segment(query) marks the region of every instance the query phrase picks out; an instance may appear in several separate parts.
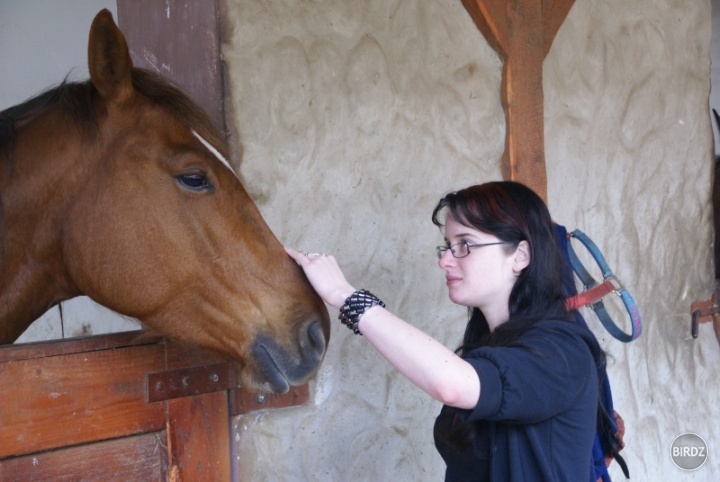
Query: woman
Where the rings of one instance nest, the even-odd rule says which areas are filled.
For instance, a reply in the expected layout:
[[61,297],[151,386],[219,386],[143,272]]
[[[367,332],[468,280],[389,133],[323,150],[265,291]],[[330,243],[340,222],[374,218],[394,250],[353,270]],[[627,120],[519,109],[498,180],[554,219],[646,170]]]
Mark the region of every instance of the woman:
[[594,481],[591,455],[598,405],[598,380],[596,363],[604,363],[603,353],[588,329],[573,322],[565,308],[563,287],[564,263],[555,239],[550,215],[543,201],[532,190],[516,182],[491,182],[452,193],[441,199],[433,213],[433,222],[444,230],[445,245],[437,248],[439,267],[445,271],[450,300],[471,310],[462,344],[456,353],[391,313],[376,296],[350,286],[333,257],[285,249],[302,266],[317,292],[328,304],[341,309],[340,321],[364,336],[399,372],[444,405],[435,427],[436,446],[447,465],[446,481]]

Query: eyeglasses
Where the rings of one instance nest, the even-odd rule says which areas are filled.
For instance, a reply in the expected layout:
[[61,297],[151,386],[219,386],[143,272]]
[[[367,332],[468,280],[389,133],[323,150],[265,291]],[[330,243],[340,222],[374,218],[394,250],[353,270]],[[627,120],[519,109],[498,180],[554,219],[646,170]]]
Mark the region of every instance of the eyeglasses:
[[471,251],[470,248],[481,247],[504,244],[509,244],[503,241],[488,243],[477,244],[467,241],[462,241],[462,242],[449,246],[436,246],[436,253],[439,260],[449,249],[454,258],[463,258],[469,255]]

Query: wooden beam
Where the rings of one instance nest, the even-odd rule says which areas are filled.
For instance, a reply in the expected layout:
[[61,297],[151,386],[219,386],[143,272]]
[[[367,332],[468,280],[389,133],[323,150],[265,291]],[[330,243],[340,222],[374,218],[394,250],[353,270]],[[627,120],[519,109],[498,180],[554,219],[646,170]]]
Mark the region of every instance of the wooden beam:
[[462,0],[463,4],[478,28],[503,61],[501,100],[506,115],[506,136],[505,149],[501,158],[501,171],[505,179],[522,182],[537,192],[543,199],[547,200],[547,179],[544,154],[544,131],[542,69],[543,62],[561,25],[575,0]]
[[140,0],[117,0],[118,25],[126,38],[134,66],[155,71],[168,78],[190,95],[210,116],[221,129],[225,130],[223,74],[220,56],[220,8],[217,0],[194,2],[175,0],[149,2]]

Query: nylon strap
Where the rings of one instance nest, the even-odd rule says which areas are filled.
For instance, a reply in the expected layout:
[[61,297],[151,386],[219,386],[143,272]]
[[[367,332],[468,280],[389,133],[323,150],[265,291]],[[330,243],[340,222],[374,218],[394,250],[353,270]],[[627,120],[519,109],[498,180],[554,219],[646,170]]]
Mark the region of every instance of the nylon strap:
[[[632,296],[613,273],[601,252],[591,239],[578,229],[568,234],[568,241],[567,245],[569,258],[573,270],[584,286],[584,291],[566,301],[566,305],[570,311],[583,306],[591,306],[605,328],[612,336],[622,342],[628,343],[638,338],[642,332],[642,322],[639,311]],[[609,315],[602,300],[603,297],[614,292],[619,295],[627,311],[631,321],[631,334],[623,332]],[[572,238],[579,240],[588,250],[602,271],[604,281],[600,284],[592,277],[576,255],[571,242]]]

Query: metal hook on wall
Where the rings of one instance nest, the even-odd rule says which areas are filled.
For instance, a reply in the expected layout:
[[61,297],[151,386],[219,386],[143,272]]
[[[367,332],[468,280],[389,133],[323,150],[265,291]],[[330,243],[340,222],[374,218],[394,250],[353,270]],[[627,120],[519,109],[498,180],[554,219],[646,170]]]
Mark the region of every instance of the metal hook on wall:
[[691,334],[693,338],[697,338],[699,333],[699,323],[712,322],[714,331],[719,344],[720,342],[720,306],[718,306],[716,295],[714,293],[709,300],[704,300],[694,301],[691,305]]

